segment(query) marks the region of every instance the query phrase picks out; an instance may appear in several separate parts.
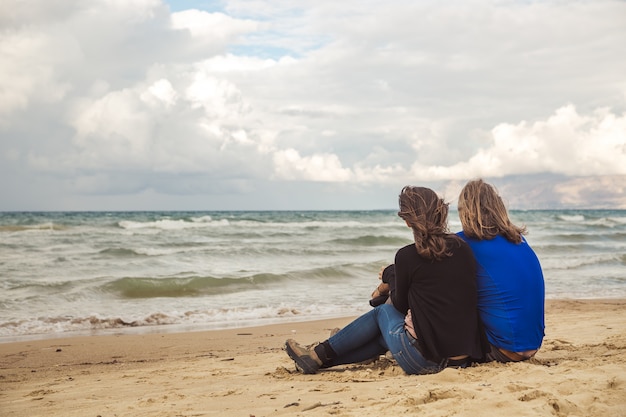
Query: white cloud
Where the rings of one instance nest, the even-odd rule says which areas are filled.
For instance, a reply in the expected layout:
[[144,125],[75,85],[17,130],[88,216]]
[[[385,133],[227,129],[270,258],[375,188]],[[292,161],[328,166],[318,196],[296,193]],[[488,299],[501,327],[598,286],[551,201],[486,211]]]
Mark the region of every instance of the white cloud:
[[40,102],[54,103],[63,99],[71,88],[70,83],[59,80],[55,71],[55,66],[60,62],[62,58],[47,55],[47,51],[56,49],[63,46],[63,39],[55,39],[39,30],[20,29],[0,31],[0,54],[3,58],[0,64],[0,122],[14,112],[25,109],[33,102]]
[[198,72],[194,77],[190,84],[185,91],[185,97],[193,108],[202,107],[207,117],[225,120],[230,120],[239,116],[247,111],[247,106],[239,89],[233,84],[228,81],[210,76],[203,72]]
[[498,125],[491,130],[492,143],[489,147],[481,149],[473,156],[466,161],[449,166],[424,166],[416,163],[412,170],[414,175],[419,178],[430,180],[471,178],[476,176],[495,177],[523,174],[546,173],[564,174],[573,176],[626,174],[626,113],[620,116],[613,113],[608,109],[599,109],[588,115],[580,115],[571,104],[556,110],[547,120],[530,123],[523,121],[515,125],[503,123]]
[[279,64],[287,65],[298,61],[290,57],[285,57],[278,61],[271,59],[261,59],[253,57],[243,56],[238,56],[231,54],[227,54],[223,55],[219,55],[205,60],[197,65],[205,71],[218,74],[226,74],[234,72],[245,73],[250,72],[261,71],[275,66]]
[[100,13],[102,8],[113,13],[127,21],[135,23],[153,19],[161,8],[163,10],[163,2],[160,0],[96,0],[92,10],[96,13]]
[[[49,170],[68,169],[67,165],[89,172],[126,170],[135,173],[165,172],[178,173],[201,172],[240,176],[254,168],[241,163],[259,152],[256,141],[256,132],[251,129],[243,129],[237,122],[249,111],[238,90],[229,82],[209,77],[202,72],[189,75],[179,92],[167,79],[160,79],[148,86],[140,84],[132,88],[110,92],[94,102],[83,101],[83,106],[77,107],[72,119],[76,134],[74,138],[74,149],[59,160],[52,161],[43,156],[30,159],[41,169]],[[87,181],[82,184],[102,183],[102,176],[94,176],[100,178],[98,182]],[[261,137],[259,147],[265,146]]]
[[[226,0],[220,9],[171,12],[164,0],[105,0],[83,1],[5,0],[0,7],[0,75],[0,154],[6,163],[3,173],[21,165],[32,176],[62,182],[78,193],[131,193],[136,190],[201,194],[210,190],[251,190],[260,182],[266,187],[313,183],[330,191],[352,187],[379,192],[382,187],[398,188],[407,183],[431,183],[451,192],[470,177],[503,178],[552,174],[544,188],[573,205],[609,177],[615,186],[626,173],[626,83],[626,55],[617,53],[626,37],[626,3],[609,0],[563,2],[406,1],[251,1]],[[33,181],[26,181],[22,192],[37,195]],[[0,178],[0,191],[9,187],[9,180]],[[573,177],[581,189],[567,183]],[[547,191],[534,197],[545,200]]]
[[192,9],[171,14],[172,28],[179,30],[188,30],[193,38],[204,38],[211,42],[215,42],[216,37],[222,41],[232,40],[243,34],[254,31],[258,28],[259,23],[252,20],[242,19],[235,19],[222,13],[210,13],[203,11]]
[[162,105],[169,108],[176,104],[178,98],[178,94],[173,88],[171,83],[165,79],[160,79],[154,83],[140,96],[143,101],[149,104],[156,105]]
[[76,131],[75,142],[78,147],[80,156],[75,163],[79,163],[81,167],[94,169],[106,167],[114,167],[118,168],[126,166],[139,167],[149,167],[150,148],[155,126],[148,109],[139,98],[137,92],[129,89],[109,93],[80,111],[77,115],[74,124]]
[[342,182],[349,181],[353,176],[349,169],[343,168],[337,155],[331,154],[316,154],[309,156],[302,157],[295,149],[288,149],[279,151],[274,154],[274,170],[277,179],[319,181],[324,182]]

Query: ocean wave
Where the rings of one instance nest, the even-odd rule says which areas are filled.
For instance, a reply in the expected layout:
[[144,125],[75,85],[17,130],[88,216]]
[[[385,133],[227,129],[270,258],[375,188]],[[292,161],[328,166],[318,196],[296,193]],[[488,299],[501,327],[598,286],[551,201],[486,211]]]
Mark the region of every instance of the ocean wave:
[[339,238],[330,240],[330,243],[336,243],[344,245],[357,246],[388,246],[401,247],[409,243],[406,239],[399,238],[395,237],[375,235],[367,235],[351,238]]
[[200,228],[220,226],[225,226],[229,225],[229,221],[225,219],[214,221],[212,220],[211,216],[203,216],[195,220],[177,219],[163,219],[151,221],[140,221],[122,220],[117,223],[120,228],[128,230],[147,229],[172,230],[181,230],[195,228]]
[[175,297],[185,297],[216,294],[227,292],[233,292],[242,287],[250,284],[250,280],[227,278],[205,277],[171,278],[133,278],[127,277],[118,279],[103,285],[102,288],[105,292],[113,293],[123,298],[135,299],[140,298]]
[[578,242],[599,242],[605,240],[611,240],[619,242],[626,242],[626,231],[616,230],[606,231],[600,232],[596,231],[588,230],[584,232],[557,233],[549,235],[549,240],[554,241],[563,242],[565,245]]
[[69,280],[57,281],[40,282],[25,280],[21,280],[9,279],[2,282],[2,286],[7,292],[10,291],[14,293],[12,298],[17,300],[17,296],[15,293],[19,291],[26,291],[27,294],[23,300],[28,300],[28,298],[32,298],[42,294],[43,296],[61,293],[66,293],[82,281],[67,281]]
[[555,216],[556,219],[570,225],[576,224],[577,225],[591,227],[605,227],[610,228],[622,226],[626,224],[626,217],[620,216],[609,216],[596,214],[592,213],[580,214],[560,214]]
[[193,297],[250,291],[261,287],[265,287],[287,281],[291,282],[302,281],[308,282],[323,281],[333,281],[343,278],[356,276],[359,272],[359,265],[351,264],[290,271],[285,273],[259,273],[234,277],[195,276],[185,277],[127,277],[116,279],[100,286],[98,290],[127,299],[133,299],[167,297]]
[[571,242],[569,243],[559,243],[551,244],[545,243],[532,245],[534,250],[541,259],[542,254],[551,255],[559,255],[565,257],[583,253],[588,254],[593,253],[598,251],[602,251],[602,248],[592,243],[594,242],[586,243],[581,243]]
[[208,215],[202,215],[204,216],[195,217],[191,217],[191,221],[195,222],[202,223],[212,222],[213,220],[212,216]]
[[108,248],[98,251],[99,254],[113,257],[117,258],[122,257],[135,257],[148,256],[147,254],[141,253],[137,250],[126,248]]
[[[127,277],[114,280],[101,286],[102,291],[118,295],[119,297],[131,299],[167,297],[192,297],[230,293],[252,290],[257,286],[277,283],[290,278],[290,274],[279,274],[265,273],[233,278],[229,277],[196,276],[192,277],[171,277],[161,278],[141,277],[137,278]],[[320,270],[316,275],[320,276]]]
[[182,253],[190,253],[189,248],[196,248],[198,245],[194,243],[189,243],[185,245],[167,245],[166,247],[152,248],[148,247],[136,248],[135,249],[120,247],[108,248],[100,250],[98,254],[105,257],[118,258],[131,258],[135,257],[140,258],[163,256],[172,255]]
[[56,317],[39,317],[32,319],[25,320],[11,321],[0,323],[0,335],[4,336],[27,335],[31,334],[54,333],[90,330],[117,329],[127,327],[137,327],[161,325],[174,324],[181,321],[179,318],[160,313],[155,313],[149,315],[144,318],[136,320],[128,320],[118,317],[99,317],[92,315],[81,317],[58,316]]
[[382,228],[386,229],[396,227],[402,227],[401,223],[397,221],[362,221],[342,220],[344,221],[330,220],[294,221],[265,221],[260,219],[238,218],[225,218],[217,220],[208,215],[199,217],[177,219],[165,218],[165,219],[141,221],[133,220],[122,220],[117,223],[118,227],[127,230],[149,229],[170,230],[180,230],[197,228],[216,227],[228,227],[228,226],[248,228],[253,229],[258,228],[284,230],[285,228],[311,230],[326,228],[338,229],[343,228]]
[[0,225],[0,232],[12,232],[35,231],[60,231],[68,229],[67,226],[54,223],[46,223],[30,225]]
[[50,317],[42,316],[21,320],[13,320],[0,323],[0,337],[10,338],[14,337],[45,334],[66,334],[88,332],[112,330],[120,331],[145,328],[164,327],[175,325],[190,326],[200,329],[214,329],[233,328],[265,324],[334,317],[358,314],[359,309],[354,306],[336,304],[324,306],[313,304],[305,306],[298,306],[282,303],[274,306],[223,308],[212,308],[184,311],[155,312],[135,317],[87,315],[83,316],[56,316]]
[[611,265],[622,265],[626,264],[626,255],[620,254],[598,254],[600,255],[590,256],[589,255],[582,257],[578,256],[574,256],[545,259],[541,261],[544,272],[545,275],[549,275],[551,270],[571,270],[583,268],[599,266],[604,267],[608,272],[608,267]]
[[560,214],[556,216],[557,219],[568,222],[582,222],[586,219],[584,215],[576,214],[570,214],[572,215],[564,214]]
[[369,221],[365,220],[359,221],[350,221],[346,220],[342,221],[332,220],[327,220],[323,221],[293,222],[281,223],[277,222],[269,225],[276,227],[284,227],[303,228],[307,230],[322,228],[342,229],[342,228],[358,230],[364,228],[368,229],[379,228],[386,230],[394,228],[403,228],[406,226],[399,221]]

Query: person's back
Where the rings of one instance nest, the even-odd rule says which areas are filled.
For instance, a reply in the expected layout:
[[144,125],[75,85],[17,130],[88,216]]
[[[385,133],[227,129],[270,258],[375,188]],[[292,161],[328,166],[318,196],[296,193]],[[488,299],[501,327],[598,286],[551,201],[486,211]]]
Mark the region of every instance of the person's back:
[[471,247],[478,265],[477,282],[479,312],[484,325],[487,338],[492,347],[491,351],[487,356],[487,360],[516,361],[527,359],[532,356],[541,345],[544,334],[544,311],[545,291],[543,273],[537,256],[522,236],[526,232],[525,228],[516,226],[510,222],[505,206],[494,187],[480,180],[469,181],[460,193],[458,208],[463,230],[459,234]]
[[442,357],[458,355],[457,350],[470,354],[474,359],[482,358],[485,353],[481,344],[479,318],[477,310],[477,284],[474,278],[476,271],[476,263],[470,248],[461,240],[448,239],[450,257],[435,261],[419,256],[413,243],[398,250],[395,260],[396,274],[396,291],[391,296],[395,309],[406,315],[410,308],[412,325],[420,349],[424,355],[435,361],[441,361]]
[[488,341],[494,346],[514,352],[524,352],[538,349],[541,345],[544,334],[544,281],[540,264],[534,252],[526,242],[513,243],[501,236],[488,240],[469,239],[464,232],[458,233],[471,247],[478,264],[477,283],[479,312],[484,325]]
[[[470,248],[462,239],[449,233],[447,224],[448,204],[431,189],[424,187],[405,186],[400,193],[398,214],[413,232],[414,243],[397,250],[393,269],[395,273],[395,287],[391,294],[393,305],[383,303],[357,318],[327,339],[311,347],[303,347],[291,338],[285,342],[285,352],[294,361],[299,372],[312,375],[322,369],[340,365],[358,363],[376,358],[388,351],[406,374],[426,374],[439,372],[448,367],[461,368],[469,366],[474,359],[482,359],[486,353],[478,312],[475,275],[476,263]],[[387,293],[390,288],[384,288],[382,292]],[[380,295],[381,289],[380,285],[376,293]]]

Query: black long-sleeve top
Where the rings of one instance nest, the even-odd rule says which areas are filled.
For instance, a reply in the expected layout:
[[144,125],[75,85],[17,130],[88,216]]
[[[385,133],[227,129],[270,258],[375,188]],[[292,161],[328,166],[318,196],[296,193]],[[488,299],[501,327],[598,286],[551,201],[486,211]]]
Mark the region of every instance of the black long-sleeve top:
[[479,359],[483,357],[481,328],[477,307],[476,264],[471,249],[466,243],[452,237],[448,240],[452,256],[437,261],[424,258],[418,254],[414,244],[403,247],[397,253],[395,259],[395,270],[396,288],[391,295],[394,306],[405,315],[410,308],[420,351],[427,359],[438,362],[445,358],[463,355],[469,355],[473,358]]

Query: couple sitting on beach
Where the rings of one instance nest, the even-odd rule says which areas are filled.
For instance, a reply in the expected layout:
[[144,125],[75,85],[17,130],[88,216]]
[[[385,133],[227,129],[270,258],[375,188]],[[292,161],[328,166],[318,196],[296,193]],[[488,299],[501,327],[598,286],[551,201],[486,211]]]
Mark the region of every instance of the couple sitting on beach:
[[390,291],[390,280],[382,274],[383,280],[372,297],[387,296],[391,302],[379,304],[373,301],[375,308],[355,320],[326,340],[310,348],[304,347],[290,338],[284,347],[301,372],[312,375],[322,368],[366,361],[390,351],[399,366],[408,374],[436,373],[447,367],[465,367],[474,362],[496,361],[505,362],[526,360],[534,355],[541,345],[544,334],[544,284],[542,271],[538,259],[523,237],[525,229],[514,225],[510,220],[503,202],[494,187],[480,180],[473,180],[464,187],[459,197],[458,210],[464,231],[450,235],[447,226],[448,205],[429,188],[406,186],[400,193],[398,214],[413,231],[414,243],[397,250],[393,267],[393,291]]

